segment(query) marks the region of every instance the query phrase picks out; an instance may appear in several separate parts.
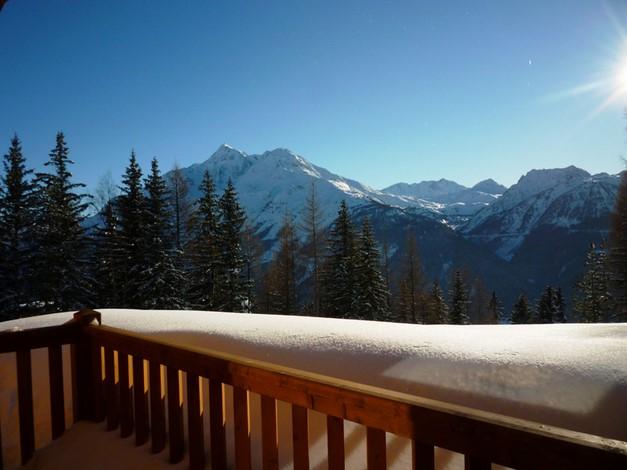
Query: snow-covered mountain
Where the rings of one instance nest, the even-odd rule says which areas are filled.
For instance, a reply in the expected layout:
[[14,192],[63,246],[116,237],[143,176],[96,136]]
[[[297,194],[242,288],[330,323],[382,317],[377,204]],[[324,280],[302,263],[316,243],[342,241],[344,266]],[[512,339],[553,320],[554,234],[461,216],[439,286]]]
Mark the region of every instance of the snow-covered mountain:
[[581,169],[571,166],[560,169],[532,170],[522,177],[495,202],[477,213],[461,230],[466,236],[491,246],[498,255],[507,260],[512,259],[517,250],[532,232],[542,226],[560,227],[576,231],[583,225],[607,216],[611,211],[614,203],[619,180],[617,176],[605,174],[592,175]]
[[249,221],[265,239],[274,239],[286,211],[296,216],[301,213],[312,184],[315,183],[317,195],[324,215],[322,223],[331,223],[341,200],[346,200],[347,204],[352,208],[372,203],[381,204],[403,209],[412,207],[412,212],[452,226],[465,222],[469,216],[495,201],[506,188],[491,180],[485,180],[471,189],[448,180],[422,182],[413,184],[399,183],[383,190],[377,190],[354,180],[335,174],[324,168],[315,165],[289,150],[280,148],[259,154],[247,154],[224,143],[205,161],[181,170],[190,183],[191,196],[196,198],[204,172],[209,171],[215,181],[218,191],[222,190],[231,178],[240,196],[242,204],[246,209]]
[[467,221],[474,214],[496,201],[507,188],[490,179],[484,180],[469,188],[449,180],[441,179],[437,181],[425,181],[411,184],[405,183],[398,183],[381,190],[385,193],[394,196],[401,197],[410,205],[429,207],[429,204],[438,213],[445,217],[450,225],[455,226]]
[[382,204],[404,208],[410,206],[415,207],[425,215],[435,218],[439,217],[438,205],[427,201],[423,203],[408,201],[401,197],[378,191],[354,180],[342,177],[315,165],[289,150],[281,148],[259,154],[247,154],[228,145],[222,145],[204,162],[180,170],[190,184],[190,196],[196,199],[199,195],[199,187],[206,170],[211,174],[219,192],[223,190],[230,178],[233,182],[242,205],[246,210],[248,221],[264,239],[271,240],[275,238],[284,216],[288,212],[297,217],[301,214],[313,184],[315,184],[317,198],[323,213],[322,225],[328,225],[335,216],[341,200],[345,200],[350,208],[373,203]]
[[414,233],[418,240],[426,273],[429,279],[437,279],[445,285],[452,268],[464,268],[479,276],[500,295],[508,309],[519,293],[524,291],[533,299],[545,284],[561,285],[568,296],[583,267],[583,260],[588,244],[606,237],[619,180],[617,176],[602,174],[594,175],[575,167],[530,171],[509,189],[489,179],[468,188],[449,180],[429,181],[412,184],[399,183],[383,190],[378,190],[315,165],[289,150],[281,148],[259,154],[249,154],[224,144],[205,161],[180,170],[189,182],[191,198],[199,197],[199,187],[205,171],[211,173],[219,193],[232,179],[250,224],[264,241],[266,261],[276,241],[277,233],[287,212],[300,219],[313,183],[323,216],[321,224],[327,227],[336,215],[340,202],[345,199],[358,223],[365,216],[371,219],[378,239],[386,242],[390,251],[392,273],[400,266],[400,254],[408,233]]

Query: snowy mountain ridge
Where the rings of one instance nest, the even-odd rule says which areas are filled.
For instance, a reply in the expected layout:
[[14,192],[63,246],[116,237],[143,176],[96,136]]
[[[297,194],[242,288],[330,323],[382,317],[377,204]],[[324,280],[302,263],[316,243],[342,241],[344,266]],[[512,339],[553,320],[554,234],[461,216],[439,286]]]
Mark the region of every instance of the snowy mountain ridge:
[[524,175],[509,189],[488,178],[470,188],[446,179],[408,184],[400,183],[378,190],[320,167],[288,149],[279,148],[258,154],[248,154],[224,143],[204,162],[180,169],[190,184],[190,196],[195,200],[199,195],[199,187],[205,170],[212,175],[218,192],[222,191],[229,179],[233,181],[250,223],[265,240],[274,240],[286,212],[299,218],[314,183],[323,216],[322,225],[326,226],[333,220],[340,202],[344,199],[351,209],[372,204],[389,206],[410,211],[413,216],[425,217],[459,230],[464,236],[480,243],[496,244],[495,251],[503,259],[510,259],[528,234],[540,224],[571,228],[591,217],[598,217],[611,210],[619,177],[606,174],[591,175],[586,171],[573,166],[556,169],[534,169]]
[[[323,215],[322,225],[326,225],[331,222],[341,201],[345,199],[350,208],[370,204],[382,204],[403,209],[412,208],[413,212],[438,221],[449,223],[449,219],[455,219],[453,225],[459,225],[459,217],[463,220],[497,199],[500,195],[465,187],[452,181],[426,182],[406,186],[413,188],[433,188],[417,191],[394,191],[389,188],[379,191],[359,182],[333,173],[326,169],[313,164],[301,156],[285,148],[279,148],[259,154],[249,154],[223,143],[206,161],[181,169],[183,175],[190,183],[190,196],[195,200],[199,195],[199,185],[206,170],[212,175],[218,191],[222,191],[231,178],[247,214],[249,221],[266,240],[274,238],[286,211],[297,217],[302,210],[311,187],[314,182]],[[489,188],[506,189],[490,179],[477,184]],[[394,186],[403,187],[403,183]]]
[[489,179],[468,188],[448,180],[430,181],[413,184],[399,184],[378,190],[320,167],[288,149],[280,148],[258,154],[249,154],[223,144],[206,160],[180,170],[189,183],[190,198],[194,200],[199,196],[199,187],[205,171],[211,173],[219,195],[229,180],[233,181],[251,228],[264,242],[263,260],[268,261],[276,245],[278,232],[288,212],[300,224],[311,188],[315,185],[317,200],[321,210],[320,228],[327,229],[336,216],[340,202],[344,200],[352,211],[357,227],[364,216],[371,219],[378,241],[388,243],[392,269],[398,269],[407,233],[415,233],[422,254],[425,271],[430,278],[446,284],[450,268],[466,267],[482,277],[501,294],[506,304],[511,305],[520,292],[525,291],[533,297],[543,285],[558,283],[568,293],[580,275],[589,242],[606,239],[619,180],[617,175],[600,174],[594,175],[573,166],[565,168],[531,170],[509,189]]
[[345,199],[351,207],[377,199],[376,191],[359,183],[334,174],[325,169],[314,165],[287,149],[279,148],[259,154],[247,154],[228,145],[222,145],[206,161],[181,169],[183,176],[190,182],[190,196],[195,200],[199,195],[199,187],[205,171],[209,172],[214,180],[218,192],[222,191],[230,179],[238,192],[241,204],[245,208],[249,223],[266,239],[274,239],[286,213],[291,213],[294,217],[300,215],[312,184],[315,183],[317,195],[324,214],[323,224],[329,224],[341,200]]
[[568,229],[574,229],[587,221],[598,219],[612,211],[619,182],[618,176],[604,173],[594,175],[573,166],[560,169],[532,170],[522,177],[494,203],[478,212],[461,230],[466,236],[477,239],[484,243],[493,243],[496,253],[504,259],[511,259],[520,245],[530,233],[542,226],[562,227]]
[[429,204],[435,204],[434,210],[443,215],[452,226],[456,226],[465,222],[476,213],[494,202],[507,188],[490,179],[479,182],[471,188],[466,187],[450,180],[442,179],[436,181],[425,181],[411,184],[405,183],[398,183],[381,190],[387,194],[403,198],[408,204],[413,205],[429,206]]

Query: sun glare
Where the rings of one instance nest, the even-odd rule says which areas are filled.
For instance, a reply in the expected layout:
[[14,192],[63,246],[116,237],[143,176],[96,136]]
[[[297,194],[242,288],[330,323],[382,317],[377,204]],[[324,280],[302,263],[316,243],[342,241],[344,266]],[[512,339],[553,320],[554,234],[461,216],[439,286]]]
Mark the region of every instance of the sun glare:
[[627,59],[622,64],[621,63],[617,69],[615,80],[615,86],[617,91],[622,95],[627,93]]

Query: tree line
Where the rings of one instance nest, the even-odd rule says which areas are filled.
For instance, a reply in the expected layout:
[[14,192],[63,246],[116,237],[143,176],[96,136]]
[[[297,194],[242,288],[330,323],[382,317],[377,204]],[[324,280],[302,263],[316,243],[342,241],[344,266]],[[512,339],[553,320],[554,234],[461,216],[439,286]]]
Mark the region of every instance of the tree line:
[[[510,314],[505,315],[497,294],[463,269],[451,269],[447,293],[437,280],[429,281],[424,274],[416,234],[408,231],[403,248],[398,250],[398,268],[392,273],[388,243],[378,244],[369,218],[354,221],[346,202],[342,200],[330,229],[323,226],[323,215],[313,183],[301,214],[285,213],[275,249],[269,260],[263,259],[264,247],[248,223],[231,180],[219,195],[211,175],[206,171],[199,188],[200,198],[192,203],[189,197],[189,184],[177,166],[166,181],[155,158],[145,176],[132,151],[118,191],[111,182],[97,189],[95,199],[83,192],[85,185],[73,182],[68,147],[63,134],[59,132],[43,172],[37,173],[27,167],[17,135],[3,159],[4,173],[0,180],[0,315],[4,320],[22,315],[71,310],[86,306],[103,308],[186,309],[308,315],[433,324],[566,322],[565,300],[559,287],[547,286],[533,306],[524,294],[519,297]],[[625,226],[627,182],[623,173],[609,245],[593,246],[587,257],[585,274],[578,284],[573,304],[577,321],[609,321],[627,318],[625,293],[627,258]],[[97,200],[98,223],[87,226],[87,208]]]

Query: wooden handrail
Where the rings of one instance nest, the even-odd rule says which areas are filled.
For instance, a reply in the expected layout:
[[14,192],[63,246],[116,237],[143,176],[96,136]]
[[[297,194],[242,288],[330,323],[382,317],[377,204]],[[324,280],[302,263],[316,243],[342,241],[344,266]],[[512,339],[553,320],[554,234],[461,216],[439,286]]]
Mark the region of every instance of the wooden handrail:
[[[209,379],[209,411],[212,468],[227,468],[222,383],[233,387],[236,469],[251,468],[250,437],[248,433],[248,391],[261,395],[262,457],[265,469],[278,469],[275,399],[292,404],[294,468],[308,468],[307,409],[327,414],[328,461],[330,469],[344,469],[344,446],[343,419],[359,423],[367,427],[367,460],[369,469],[386,468],[385,432],[412,439],[413,468],[434,468],[434,446],[465,454],[468,469],[484,469],[495,463],[515,468],[627,468],[627,442],[610,439],[424,398],[205,348],[185,346],[147,335],[100,325],[99,313],[87,310],[77,313],[71,322],[57,326],[0,333],[0,352],[17,352],[20,429],[22,461],[27,462],[34,452],[34,435],[30,349],[49,347],[51,410],[53,437],[59,437],[65,429],[61,345],[72,344],[72,372],[75,419],[106,420],[108,429],[119,428],[123,438],[135,432],[135,443],[142,446],[150,437],[152,452],[158,452],[169,446],[170,462],[179,462],[187,450],[191,468],[203,468],[205,452],[203,421],[200,414],[199,379]],[[188,451],[185,446],[181,401],[187,401]],[[179,370],[187,374],[187,396],[179,396]],[[161,366],[166,368],[166,387],[161,389]],[[165,417],[166,403],[169,416],[167,430]],[[115,370],[120,377],[116,383]],[[146,371],[149,379],[144,383]]]
[[60,325],[21,330],[0,331],[0,353],[6,353],[15,352],[22,349],[29,349],[46,348],[52,346],[63,344],[71,344],[77,342],[81,328],[80,324],[70,323]]

